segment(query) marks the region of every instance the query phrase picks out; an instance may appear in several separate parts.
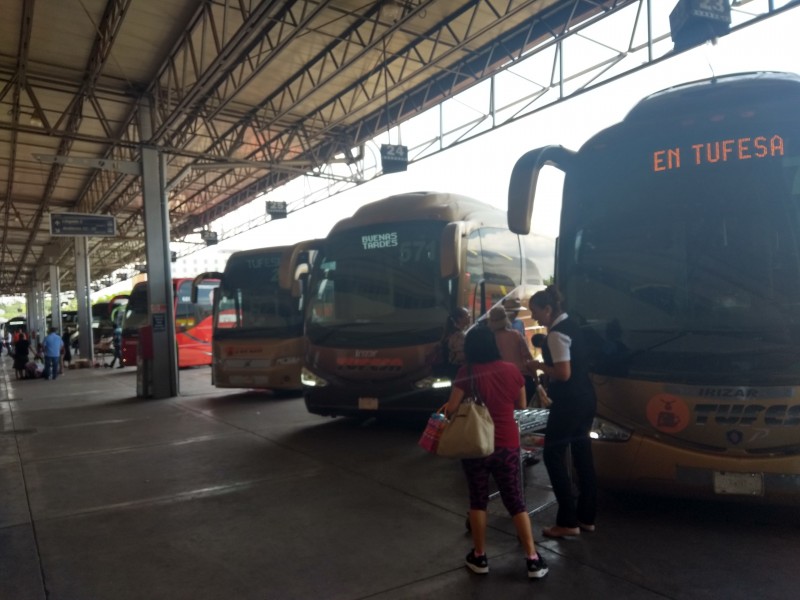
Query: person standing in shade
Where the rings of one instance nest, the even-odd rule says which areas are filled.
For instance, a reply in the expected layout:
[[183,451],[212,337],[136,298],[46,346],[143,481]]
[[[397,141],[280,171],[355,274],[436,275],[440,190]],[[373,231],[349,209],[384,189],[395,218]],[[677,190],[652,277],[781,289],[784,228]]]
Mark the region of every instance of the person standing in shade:
[[[533,318],[549,330],[543,350],[544,361],[535,361],[534,366],[545,374],[549,382],[547,392],[552,402],[545,431],[543,457],[558,505],[556,525],[543,529],[545,537],[558,538],[577,535],[584,531],[594,531],[596,512],[596,478],[592,454],[590,432],[596,409],[596,396],[589,375],[588,349],[579,326],[564,310],[562,297],[558,289],[551,285],[531,297],[529,304]],[[576,503],[567,463],[567,450],[571,451],[579,491]]]
[[440,364],[436,367],[438,372],[453,380],[464,361],[464,348],[465,332],[470,324],[470,313],[465,307],[457,307],[448,315],[440,343]]
[[489,329],[494,332],[495,338],[502,360],[512,363],[517,366],[525,381],[526,400],[529,401],[536,392],[536,382],[534,378],[535,373],[532,369],[533,357],[523,335],[513,328],[507,317],[506,309],[499,305],[490,309],[488,321]]
[[29,341],[31,350],[35,356],[41,356],[41,338],[39,334],[36,330],[32,330],[27,336]]
[[61,367],[61,373],[64,374],[65,365],[70,365],[72,358],[69,339],[71,335],[71,329],[67,327],[64,332],[62,336],[63,348],[64,348],[62,356]]
[[525,326],[522,320],[518,318],[519,313],[521,309],[521,303],[520,299],[513,297],[504,299],[502,304],[506,311],[507,316],[509,320],[511,328],[517,331],[525,338],[526,334]]
[[55,328],[51,327],[48,334],[42,341],[42,347],[44,358],[44,365],[43,378],[56,380],[59,372],[59,365],[64,348],[64,344],[62,339]]
[[468,484],[470,505],[469,520],[474,549],[466,556],[466,566],[475,573],[486,574],[489,570],[486,546],[487,511],[490,476],[494,479],[505,507],[512,518],[519,539],[525,551],[528,577],[534,579],[543,578],[549,571],[543,557],[536,550],[524,496],[520,474],[520,447],[519,430],[514,418],[514,408],[525,408],[526,402],[523,379],[516,366],[502,360],[492,332],[487,327],[474,327],[466,335],[464,348],[466,364],[458,370],[445,410],[445,414],[454,414],[465,395],[470,393],[473,383],[494,421],[495,449],[489,457],[462,460],[462,465]]
[[108,366],[109,368],[113,368],[118,359],[120,364],[116,368],[124,368],[124,365],[122,361],[121,350],[122,341],[121,340],[121,334],[122,330],[120,325],[115,325],[112,344],[113,350],[113,357],[111,362]]
[[26,376],[26,364],[27,366],[30,350],[29,341],[25,333],[17,331],[19,332],[15,332],[14,355],[13,365],[17,379],[24,379]]

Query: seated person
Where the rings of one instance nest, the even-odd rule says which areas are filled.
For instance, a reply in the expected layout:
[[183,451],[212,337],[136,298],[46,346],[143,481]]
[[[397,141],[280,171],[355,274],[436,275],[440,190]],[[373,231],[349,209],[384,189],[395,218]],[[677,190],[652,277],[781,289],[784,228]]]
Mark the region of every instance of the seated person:
[[44,364],[42,359],[37,356],[34,360],[30,361],[26,364],[25,371],[25,378],[29,379],[40,378],[42,377],[44,369]]

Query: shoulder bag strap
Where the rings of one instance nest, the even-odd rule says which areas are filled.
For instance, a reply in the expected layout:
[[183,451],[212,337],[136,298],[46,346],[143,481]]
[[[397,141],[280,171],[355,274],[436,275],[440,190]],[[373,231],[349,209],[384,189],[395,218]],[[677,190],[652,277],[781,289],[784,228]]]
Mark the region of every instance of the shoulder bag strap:
[[467,369],[468,371],[468,375],[470,380],[471,394],[474,399],[475,404],[484,405],[485,407],[485,403],[479,392],[474,379],[471,368],[471,365],[468,365]]

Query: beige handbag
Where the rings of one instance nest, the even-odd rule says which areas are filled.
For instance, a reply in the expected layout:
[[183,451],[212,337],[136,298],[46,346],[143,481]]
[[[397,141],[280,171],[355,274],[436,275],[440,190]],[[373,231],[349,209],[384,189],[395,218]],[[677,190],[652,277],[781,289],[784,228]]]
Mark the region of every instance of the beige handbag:
[[438,456],[463,459],[468,458],[479,458],[488,456],[494,452],[494,424],[488,409],[478,393],[470,372],[471,394],[464,397],[455,414],[449,418],[449,422],[442,432],[436,452]]

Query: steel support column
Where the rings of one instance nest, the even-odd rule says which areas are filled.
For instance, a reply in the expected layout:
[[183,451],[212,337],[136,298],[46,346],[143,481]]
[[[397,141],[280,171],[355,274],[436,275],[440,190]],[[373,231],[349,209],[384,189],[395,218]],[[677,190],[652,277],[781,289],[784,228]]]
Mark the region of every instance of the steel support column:
[[166,193],[165,163],[161,152],[148,144],[153,136],[152,103],[145,97],[139,104],[139,128],[141,141],[142,181],[148,288],[148,323],[152,328],[152,360],[149,365],[150,395],[157,399],[178,396],[179,390],[174,305],[171,275],[168,203]]
[[27,324],[28,330],[31,334],[32,346],[38,353],[39,343],[44,338],[46,325],[44,315],[44,294],[42,282],[37,278],[34,280],[27,298],[28,319]]
[[60,303],[60,286],[59,269],[58,265],[52,264],[49,267],[50,286],[51,298],[51,327],[55,327],[60,334],[63,334]]
[[79,331],[79,358],[88,360],[90,365],[94,365],[94,350],[90,293],[89,283],[90,279],[90,271],[88,253],[88,238],[84,236],[76,236],[74,240],[74,247],[76,282],[76,296],[78,309],[77,320]]

